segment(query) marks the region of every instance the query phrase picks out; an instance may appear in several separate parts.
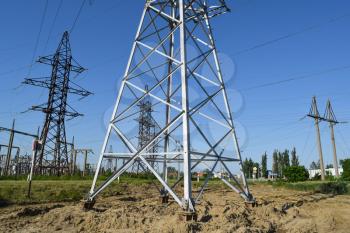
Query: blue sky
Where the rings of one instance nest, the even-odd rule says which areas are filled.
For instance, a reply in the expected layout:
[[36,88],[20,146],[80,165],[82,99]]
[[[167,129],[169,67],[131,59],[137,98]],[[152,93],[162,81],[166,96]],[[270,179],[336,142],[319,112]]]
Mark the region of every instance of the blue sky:
[[[291,149],[295,146],[302,162],[308,166],[313,160],[317,160],[317,151],[315,147],[315,132],[311,119],[299,120],[309,112],[312,95],[318,96],[319,111],[323,114],[327,98],[331,98],[334,110],[339,120],[350,121],[349,97],[350,53],[349,9],[350,2],[345,0],[277,1],[237,0],[228,2],[233,12],[213,20],[214,34],[220,55],[238,130],[238,136],[241,143],[244,157],[250,157],[259,161],[262,153],[267,152],[271,163],[271,155],[274,149]],[[75,135],[77,146],[92,148],[98,155],[105,132],[105,121],[109,118],[110,109],[114,103],[121,77],[124,71],[143,6],[144,1],[93,0],[86,3],[71,35],[72,54],[80,64],[90,70],[78,78],[77,83],[96,94],[82,101],[72,100],[72,105],[85,116],[67,123],[68,139]],[[72,1],[64,0],[54,24],[54,20],[60,1],[49,1],[46,15],[36,51],[35,47],[46,0],[9,0],[1,2],[0,15],[1,40],[0,47],[0,126],[10,127],[13,118],[16,118],[17,129],[34,133],[43,120],[43,115],[35,112],[21,113],[31,106],[45,102],[47,93],[39,88],[19,85],[25,77],[42,77],[48,75],[46,66],[35,64],[30,68],[32,58],[53,53],[63,32],[71,28],[82,1]],[[349,156],[350,144],[349,140],[350,130],[349,124],[336,125],[336,139],[339,159]],[[324,156],[327,164],[332,162],[329,129],[326,123],[321,123],[321,128]],[[31,139],[17,136],[15,144],[30,149]],[[8,135],[0,134],[0,143],[6,142]],[[283,81],[291,78],[296,79],[291,81]]]

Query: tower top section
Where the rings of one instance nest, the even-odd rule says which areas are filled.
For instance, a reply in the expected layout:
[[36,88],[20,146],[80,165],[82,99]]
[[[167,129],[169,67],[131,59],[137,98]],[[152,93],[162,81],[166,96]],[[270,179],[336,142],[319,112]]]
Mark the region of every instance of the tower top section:
[[[198,18],[212,18],[221,15],[225,13],[230,12],[230,10],[228,6],[224,0],[183,0],[184,7],[186,14],[186,18],[190,17],[198,21]],[[163,12],[167,11],[166,7],[171,7],[171,8],[179,6],[179,0],[170,0],[166,1],[158,0],[147,0],[147,2],[150,6],[155,7],[159,10]],[[163,9],[160,9],[157,7],[161,7]]]

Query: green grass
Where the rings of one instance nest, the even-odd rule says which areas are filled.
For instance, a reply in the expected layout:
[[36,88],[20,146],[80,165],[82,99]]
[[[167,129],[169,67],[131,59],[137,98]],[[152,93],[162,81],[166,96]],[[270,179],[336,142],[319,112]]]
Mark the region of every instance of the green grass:
[[[28,183],[23,177],[18,177],[15,180],[12,176],[10,180],[0,180],[0,205],[13,204],[47,203],[52,202],[60,202],[79,201],[85,198],[92,184],[92,177],[52,177],[48,180],[50,177],[46,177],[35,177],[32,183],[32,194],[30,199],[27,197]],[[115,181],[104,190],[99,196],[111,196],[125,192],[125,183],[129,186],[137,186],[148,185],[154,182],[158,184],[158,187],[161,187],[160,183],[155,178],[146,177],[136,178],[128,176],[122,176],[119,184]],[[217,179],[212,179],[209,183],[208,188],[228,189],[226,185],[221,181]],[[198,183],[194,177],[193,182],[193,191],[198,190],[204,182],[202,178]],[[171,186],[175,183],[175,179],[169,179],[169,185]],[[97,181],[97,186],[102,183],[103,177]],[[182,182],[176,187],[182,190]]]
[[48,202],[71,201],[75,201],[79,200],[83,198],[83,194],[88,192],[91,181],[34,181],[32,185],[32,194],[30,199],[27,198],[28,183],[25,181],[15,181],[11,180],[9,181],[0,181],[0,200],[10,203],[41,203]]
[[[32,194],[30,199],[27,198],[28,182],[22,179],[12,180],[0,180],[0,205],[13,204],[61,202],[78,201],[84,199],[90,188],[92,181],[92,177],[85,178],[75,177],[64,180],[62,177],[55,180],[45,180],[49,177],[44,177],[41,179],[33,180],[32,187]],[[125,192],[125,184],[132,186],[137,186],[148,185],[155,181],[160,187],[160,184],[154,179],[147,177],[142,178],[122,177],[119,184],[114,182],[99,195],[102,196],[111,196]],[[266,184],[271,185],[274,187],[281,187],[295,190],[316,192],[320,190],[320,186],[330,182],[313,181],[290,183],[275,181],[277,182],[256,182],[250,183],[250,185],[261,184]],[[207,188],[214,189],[227,189],[229,188],[218,179],[211,179]],[[193,191],[197,190],[203,184],[204,180],[200,180],[200,182],[196,182],[196,179],[193,179]],[[347,182],[347,194],[350,194],[350,182]],[[176,180],[169,180],[171,186]],[[98,180],[97,185],[101,184],[102,180]],[[181,188],[181,183],[177,188]]]
[[346,194],[350,195],[350,182],[346,182],[326,181],[309,181],[292,183],[280,181],[277,181],[273,182],[268,182],[268,184],[270,184],[274,187],[282,187],[286,188],[300,191],[315,192],[326,192],[324,188],[325,186],[329,185],[338,186],[344,184],[347,190],[342,194]]
[[[90,188],[92,183],[92,179],[88,180],[33,180],[32,187],[32,194],[30,199],[27,198],[28,182],[24,180],[0,180],[0,203],[7,204],[40,203],[55,202],[78,201],[84,199]],[[118,185],[117,181],[113,183],[101,193],[101,196],[109,196],[114,195],[123,191],[123,185]],[[152,180],[146,179],[122,178],[120,184],[127,183],[131,185],[146,185],[152,182]],[[102,181],[99,180],[97,183],[98,186]]]

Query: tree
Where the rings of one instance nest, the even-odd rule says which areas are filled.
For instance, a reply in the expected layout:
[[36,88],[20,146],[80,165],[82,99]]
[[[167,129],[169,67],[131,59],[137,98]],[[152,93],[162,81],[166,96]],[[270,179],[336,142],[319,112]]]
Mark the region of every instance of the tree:
[[285,167],[289,167],[290,166],[289,151],[290,150],[286,150],[282,153],[283,155],[283,165],[284,169]]
[[169,173],[176,173],[177,171],[178,170],[174,167],[168,166],[170,167],[167,167],[168,174]]
[[205,177],[205,178],[209,175],[211,175],[211,170],[207,168],[202,171],[203,173],[203,177]]
[[249,169],[250,171],[249,166],[249,162],[247,158],[244,160],[242,167],[243,171],[243,172],[247,178],[250,178],[249,173]]
[[327,169],[333,168],[333,164],[327,164],[326,166],[326,170]]
[[344,159],[342,163],[343,170],[342,177],[345,180],[350,180],[350,159]]
[[319,164],[318,164],[313,161],[312,162],[310,165],[310,169],[313,170],[320,169]]
[[304,181],[308,179],[309,178],[309,174],[307,170],[304,166],[289,166],[291,167],[286,167],[283,171],[284,176],[286,177],[287,181],[292,182]]
[[243,171],[244,173],[247,178],[252,178],[253,176],[253,168],[256,167],[257,167],[258,171],[256,172],[259,172],[259,163],[254,162],[251,158],[248,159],[246,158],[243,163],[243,167],[242,165]]
[[253,176],[253,171],[254,163],[252,159],[250,157],[248,163],[249,161],[249,177],[252,178]]
[[273,160],[272,169],[273,173],[276,173],[277,174],[279,170],[278,169],[278,151],[276,150],[274,150],[273,155]]
[[299,159],[296,153],[296,148],[294,147],[291,152],[291,166],[299,166]]
[[284,165],[284,157],[282,153],[280,152],[278,152],[278,174],[281,178],[282,176],[283,170],[285,166]]
[[265,154],[262,155],[261,168],[261,173],[262,177],[267,178],[267,155],[265,151]]

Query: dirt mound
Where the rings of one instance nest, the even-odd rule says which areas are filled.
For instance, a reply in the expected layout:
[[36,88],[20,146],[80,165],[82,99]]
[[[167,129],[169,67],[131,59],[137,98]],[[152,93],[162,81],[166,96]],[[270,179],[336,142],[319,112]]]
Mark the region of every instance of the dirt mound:
[[171,232],[175,233],[190,232],[260,232],[348,232],[350,225],[350,201],[348,196],[337,196],[333,198],[331,196],[279,189],[274,189],[269,186],[258,185],[253,187],[253,192],[259,203],[259,207],[246,206],[235,193],[222,190],[211,190],[205,193],[204,197],[197,206],[198,222],[185,222],[181,211],[175,202],[171,202],[167,205],[162,205],[156,192],[149,191],[149,187],[143,187],[137,192],[138,188],[132,187],[127,187],[124,193],[117,196],[98,199],[93,210],[89,211],[84,211],[81,203],[76,203],[60,205],[49,205],[15,206],[3,208],[0,214],[0,232],[124,232]]
[[62,208],[63,206],[64,205],[57,204],[52,206],[38,207],[26,207],[21,211],[17,213],[17,216],[20,217],[31,216],[42,215],[48,213],[50,210],[58,208]]
[[11,204],[10,202],[6,200],[0,199],[0,208],[8,206]]

